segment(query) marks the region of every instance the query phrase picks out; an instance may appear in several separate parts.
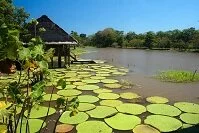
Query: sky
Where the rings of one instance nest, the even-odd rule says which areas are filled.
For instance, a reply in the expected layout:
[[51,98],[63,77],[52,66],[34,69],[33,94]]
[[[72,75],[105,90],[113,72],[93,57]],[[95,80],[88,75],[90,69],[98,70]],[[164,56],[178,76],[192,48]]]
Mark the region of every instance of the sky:
[[47,15],[53,22],[57,24],[61,27],[66,31],[70,33],[72,31],[77,31],[79,34],[82,33],[89,35],[93,34],[100,30],[107,28],[112,28],[126,32],[132,31],[138,33],[144,33],[148,31],[152,31],[156,32],[162,30],[160,31],[165,31],[177,29],[181,30],[187,28],[194,27],[199,30],[199,0],[13,0],[15,6],[20,7],[24,7],[27,12],[30,13],[30,18],[38,18],[43,15]]

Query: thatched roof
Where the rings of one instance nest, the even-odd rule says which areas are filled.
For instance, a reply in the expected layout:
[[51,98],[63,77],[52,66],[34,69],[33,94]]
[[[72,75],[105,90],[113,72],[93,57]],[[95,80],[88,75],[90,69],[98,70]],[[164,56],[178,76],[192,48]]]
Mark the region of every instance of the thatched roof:
[[[45,15],[42,15],[41,17],[36,20],[40,23],[36,26],[38,32],[39,27],[40,28],[45,28],[46,31],[42,33],[37,33],[37,35],[39,35],[46,44],[74,44],[74,45],[78,43],[78,41],[74,38],[71,36],[56,24]],[[32,26],[31,25],[30,30],[34,36],[34,26]]]

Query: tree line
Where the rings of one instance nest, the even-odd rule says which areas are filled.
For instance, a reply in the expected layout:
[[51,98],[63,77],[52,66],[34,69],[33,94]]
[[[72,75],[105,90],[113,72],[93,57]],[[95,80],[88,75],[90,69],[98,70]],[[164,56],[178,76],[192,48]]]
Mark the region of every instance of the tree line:
[[122,31],[116,30],[112,28],[107,28],[101,31],[99,31],[92,35],[88,36],[85,35],[87,34],[82,34],[78,35],[78,33],[73,31],[71,34],[74,37],[80,42],[80,44],[88,46],[103,47],[123,47],[138,48],[159,49],[175,49],[180,50],[195,49],[199,49],[199,30],[196,29],[192,27],[187,29],[179,30],[178,29],[167,31],[161,31],[155,32],[151,31],[144,33],[138,34],[134,32],[131,32],[125,33]]

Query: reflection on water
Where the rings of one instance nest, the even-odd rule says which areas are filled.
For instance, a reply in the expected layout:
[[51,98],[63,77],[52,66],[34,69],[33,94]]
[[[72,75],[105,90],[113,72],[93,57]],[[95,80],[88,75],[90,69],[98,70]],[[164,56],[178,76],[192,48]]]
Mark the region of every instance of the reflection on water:
[[122,66],[127,67],[132,71],[136,73],[140,73],[146,75],[153,75],[159,71],[170,69],[178,69],[189,70],[194,71],[194,70],[199,68],[199,54],[197,53],[175,52],[177,51],[167,51],[147,50],[127,49],[107,48],[88,48],[89,51],[94,51],[96,52],[91,52],[87,54],[82,55],[81,58],[94,59],[107,60],[107,62],[117,66]]

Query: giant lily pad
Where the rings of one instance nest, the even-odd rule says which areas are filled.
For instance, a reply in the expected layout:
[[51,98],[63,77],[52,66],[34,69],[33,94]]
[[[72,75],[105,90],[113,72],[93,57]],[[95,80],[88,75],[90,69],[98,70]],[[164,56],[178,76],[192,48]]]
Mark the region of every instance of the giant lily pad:
[[118,80],[112,79],[105,79],[101,80],[101,82],[107,84],[111,84],[119,82]]
[[124,103],[125,104],[121,104],[121,105],[116,107],[117,110],[122,113],[127,113],[136,115],[141,114],[145,112],[146,112],[146,108],[142,105],[138,104]]
[[199,114],[198,114],[184,113],[180,115],[180,119],[186,123],[191,124],[199,124]]
[[56,100],[62,96],[56,94],[52,94],[52,98],[51,98],[51,94],[46,94],[43,96],[43,100],[46,101],[50,101],[50,97],[53,102],[55,100]]
[[64,79],[69,82],[73,82],[80,81],[80,79],[76,77],[70,77],[72,78]]
[[116,115],[109,118],[106,118],[105,121],[109,126],[115,129],[120,130],[130,130],[132,129],[137,125],[141,123],[141,119],[139,117],[132,115],[130,115],[120,113],[116,114]]
[[112,93],[99,93],[98,97],[101,99],[118,99],[120,96],[118,94]]
[[65,111],[62,115],[59,120],[61,123],[70,124],[78,124],[86,121],[89,117],[86,113],[82,112],[78,112],[76,115],[72,116],[70,116],[71,111]]
[[121,75],[122,76],[127,74],[124,72],[120,72],[116,71],[111,74],[116,75]]
[[56,93],[59,95],[61,95],[67,97],[80,95],[82,92],[81,91],[70,89],[72,90],[61,90]]
[[140,98],[140,96],[138,94],[130,92],[124,92],[126,93],[121,93],[120,96],[121,98],[126,99],[131,99]]
[[112,76],[109,74],[96,74],[96,76],[105,77]]
[[[30,118],[38,118],[45,117],[47,115],[48,107],[40,106],[36,107],[33,107],[31,110],[30,114]],[[49,110],[48,116],[49,115],[51,115],[55,113],[57,111],[55,109],[50,107]],[[26,117],[28,113],[27,109],[24,114],[25,114]]]
[[81,86],[78,86],[77,89],[82,90],[92,90],[99,89],[99,86],[95,85],[85,85]]
[[74,77],[78,74],[74,73],[70,72],[71,73],[67,73],[66,72],[65,77]]
[[96,118],[103,118],[113,115],[117,113],[117,110],[115,108],[104,106],[96,106],[96,108],[90,111],[87,111],[87,115],[88,113],[91,117]]
[[112,133],[112,129],[103,122],[101,121],[87,121],[82,123],[77,125],[76,127],[77,133]]
[[169,132],[174,131],[178,129],[182,126],[182,123],[177,119],[172,117],[160,115],[151,115],[147,117],[144,121],[144,123],[151,125],[156,128],[162,132]]
[[100,105],[108,106],[112,107],[116,107],[122,104],[123,102],[119,100],[102,100],[101,102],[100,100]]
[[199,105],[194,103],[184,102],[178,102],[174,104],[174,106],[179,108],[181,110],[188,113],[199,113]]
[[82,96],[78,96],[79,102],[86,103],[94,103],[100,100],[99,99],[99,98],[95,96],[89,95],[80,95]]
[[55,132],[58,133],[66,133],[71,131],[74,127],[73,125],[65,124],[59,124],[61,125],[57,125],[56,128]]
[[117,83],[113,83],[115,84],[104,84],[104,88],[105,87],[112,89],[117,89],[122,87],[123,86]]
[[146,100],[151,103],[166,103],[170,101],[166,98],[158,96],[153,96],[151,97],[147,97]]
[[86,103],[79,103],[79,105],[77,109],[80,111],[83,111],[81,112],[91,110],[95,108],[96,106],[94,104]]
[[82,82],[74,82],[73,85],[80,86],[86,85],[86,83]]
[[100,82],[100,80],[92,79],[85,79],[87,80],[83,80],[81,81],[89,84],[95,84]]
[[107,77],[97,76],[93,76],[89,78],[92,78],[90,79],[101,80],[106,78]]
[[138,125],[133,129],[133,133],[160,133],[158,130],[148,125],[140,124],[142,125]]
[[65,85],[67,86],[63,89],[72,89],[76,88],[76,85]]
[[151,112],[150,113],[163,115],[172,116],[177,116],[181,114],[181,111],[177,108],[173,106],[165,104],[151,104],[147,106],[147,111]]
[[[29,125],[30,133],[35,133],[39,131],[41,126],[43,122],[43,120],[37,119],[29,119],[28,121]],[[26,132],[26,121],[24,117],[24,120],[22,122],[22,128],[21,125],[21,123],[18,124],[17,129],[17,133],[20,133],[20,127],[21,127],[21,132],[24,133]],[[46,125],[46,123],[44,123],[43,127],[47,126]]]
[[78,78],[86,78],[92,76],[89,74],[86,74],[82,75],[78,75]]
[[108,93],[112,92],[112,90],[106,89],[97,89],[92,91],[95,93],[99,93],[97,94],[102,93]]

